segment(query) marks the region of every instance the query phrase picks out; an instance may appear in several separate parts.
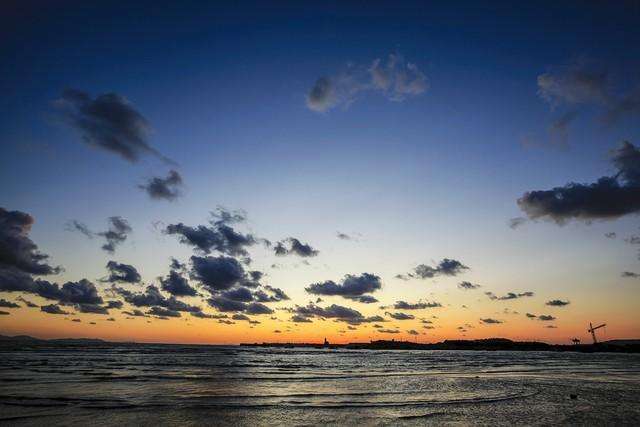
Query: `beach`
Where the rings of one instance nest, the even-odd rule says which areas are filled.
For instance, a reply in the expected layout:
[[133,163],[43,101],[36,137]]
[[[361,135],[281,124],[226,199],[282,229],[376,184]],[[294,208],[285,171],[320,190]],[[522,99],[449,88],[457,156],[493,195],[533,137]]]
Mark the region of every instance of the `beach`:
[[511,424],[544,425],[637,425],[640,421],[640,354],[479,351],[392,351],[268,348],[249,348],[236,346],[120,345],[114,346],[61,347],[3,351],[0,355],[0,422],[15,425],[63,424],[68,425],[329,425],[507,425]]

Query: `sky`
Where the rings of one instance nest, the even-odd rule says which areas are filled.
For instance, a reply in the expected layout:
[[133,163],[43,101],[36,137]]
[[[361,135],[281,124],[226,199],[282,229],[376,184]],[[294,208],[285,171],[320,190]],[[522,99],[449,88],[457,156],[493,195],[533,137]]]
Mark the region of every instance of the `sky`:
[[588,323],[608,325],[597,332],[601,339],[640,337],[640,228],[640,39],[638,2],[537,2],[530,4],[459,2],[236,2],[227,5],[198,2],[82,2],[8,1],[0,5],[0,106],[0,329],[0,334],[46,337],[93,337],[122,341],[226,344],[246,342],[359,342],[384,338],[424,342],[495,337],[565,343],[575,336],[589,343]]

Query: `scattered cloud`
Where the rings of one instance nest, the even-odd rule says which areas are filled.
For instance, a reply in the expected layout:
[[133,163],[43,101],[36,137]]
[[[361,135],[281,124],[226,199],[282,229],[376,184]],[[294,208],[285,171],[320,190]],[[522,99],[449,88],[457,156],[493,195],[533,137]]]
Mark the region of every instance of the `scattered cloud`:
[[181,175],[176,170],[170,170],[166,178],[154,177],[148,180],[146,184],[140,185],[138,187],[146,192],[151,199],[172,201],[178,198],[181,194],[181,189],[183,182]]
[[109,261],[106,266],[109,271],[109,276],[105,279],[103,281],[115,283],[138,283],[141,281],[141,277],[137,270],[134,266],[113,261]]
[[480,321],[481,323],[486,324],[498,324],[505,323],[502,321],[497,319],[489,318],[481,318]]
[[71,314],[61,309],[59,305],[55,304],[50,304],[52,305],[45,305],[40,307],[41,311],[50,314],[64,315]]
[[434,267],[423,264],[417,266],[412,273],[402,274],[397,275],[394,277],[404,280],[408,280],[408,278],[423,278],[421,279],[433,278],[439,276],[455,276],[462,273],[470,268],[455,259],[444,258]]
[[415,315],[408,314],[401,312],[386,312],[385,314],[396,320],[411,320],[415,319]]
[[274,246],[274,251],[277,256],[283,256],[292,254],[297,255],[301,257],[313,257],[318,255],[319,251],[313,248],[309,245],[301,242],[296,238],[290,237],[278,242]]
[[428,302],[408,303],[404,301],[397,301],[393,306],[394,309],[403,310],[418,310],[430,308],[439,308],[443,306],[438,302]]
[[0,307],[5,308],[20,308],[20,305],[15,303],[14,302],[3,299],[0,299]]
[[420,95],[428,90],[429,84],[426,76],[415,64],[408,62],[399,54],[390,54],[385,61],[379,58],[375,59],[368,68],[354,64],[350,64],[339,74],[332,76],[323,76],[318,78],[308,93],[306,99],[306,105],[310,110],[318,112],[326,112],[337,107],[347,108],[362,94],[366,92],[378,93],[393,101],[399,102],[409,97]]
[[502,296],[498,296],[496,295],[492,292],[489,291],[484,293],[487,295],[489,299],[494,300],[511,300],[520,298],[525,297],[530,297],[534,296],[534,292],[528,291],[520,293],[510,292]]
[[545,303],[548,306],[562,307],[570,304],[570,301],[565,301],[557,299],[553,299],[555,300],[550,300]]
[[369,273],[363,273],[359,275],[346,275],[339,284],[331,280],[312,284],[305,288],[306,292],[314,295],[331,296],[341,296],[348,299],[366,303],[372,303],[378,301],[372,297],[364,294],[369,294],[381,289],[382,285],[380,277]]
[[612,152],[612,162],[617,171],[615,175],[601,177],[597,182],[590,184],[584,184],[570,183],[563,187],[557,187],[550,190],[531,191],[524,194],[517,202],[520,208],[532,219],[549,219],[559,224],[563,224],[568,221],[573,219],[587,222],[600,219],[614,219],[629,214],[640,212],[640,151],[630,142],[624,141],[620,147]]
[[133,107],[131,103],[124,97],[115,93],[105,93],[93,98],[87,93],[76,89],[66,89],[55,104],[62,113],[64,121],[79,132],[84,143],[112,153],[130,162],[136,162],[145,155],[152,155],[159,158],[168,163],[175,163],[162,155],[148,143],[148,137],[151,129],[147,119]]
[[458,284],[458,288],[465,290],[472,290],[477,289],[481,287],[481,285],[472,283],[467,281],[463,281]]

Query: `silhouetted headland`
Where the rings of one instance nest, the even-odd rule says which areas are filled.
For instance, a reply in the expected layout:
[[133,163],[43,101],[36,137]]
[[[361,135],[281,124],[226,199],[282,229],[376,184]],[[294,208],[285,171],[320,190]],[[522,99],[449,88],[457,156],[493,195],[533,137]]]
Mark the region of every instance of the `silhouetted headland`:
[[617,352],[640,353],[640,340],[633,339],[627,340],[615,340],[594,344],[562,345],[534,341],[526,342],[514,341],[503,338],[490,338],[488,339],[466,340],[447,340],[437,343],[420,343],[408,341],[384,340],[376,340],[365,343],[332,344],[304,343],[243,343],[242,346],[259,347],[293,348],[298,347],[314,348],[347,349],[388,350],[468,350],[499,351],[561,351],[594,352]]

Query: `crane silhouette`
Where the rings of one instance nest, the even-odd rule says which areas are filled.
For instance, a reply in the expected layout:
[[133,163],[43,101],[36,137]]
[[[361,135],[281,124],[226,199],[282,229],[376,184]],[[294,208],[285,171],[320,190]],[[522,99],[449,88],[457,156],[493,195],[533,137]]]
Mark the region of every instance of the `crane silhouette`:
[[592,334],[593,344],[598,344],[598,342],[595,334],[595,330],[599,329],[606,326],[604,323],[600,325],[594,327],[590,321],[589,327],[590,325],[590,328],[586,331]]

